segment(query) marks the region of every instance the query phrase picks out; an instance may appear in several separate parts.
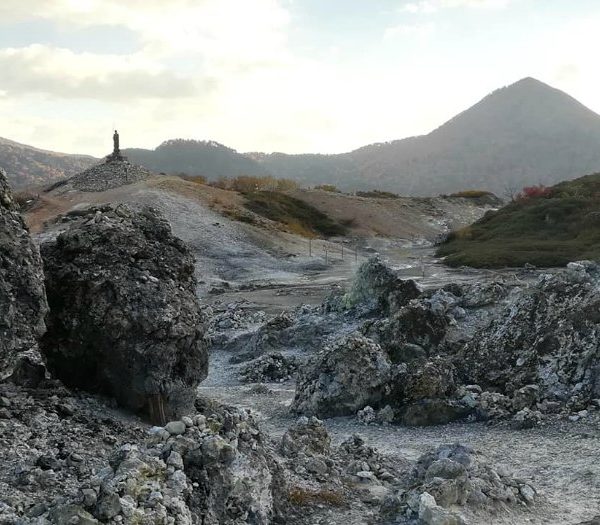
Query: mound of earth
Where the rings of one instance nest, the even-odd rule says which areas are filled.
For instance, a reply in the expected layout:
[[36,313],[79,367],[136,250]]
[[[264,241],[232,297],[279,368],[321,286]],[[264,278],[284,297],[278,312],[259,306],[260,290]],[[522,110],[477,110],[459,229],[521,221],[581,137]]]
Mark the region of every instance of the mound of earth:
[[[100,192],[141,181],[153,176],[152,172],[145,168],[131,163],[126,160],[110,160],[103,163],[95,165],[63,182],[64,186],[84,192]],[[58,183],[53,186],[55,188],[62,184]]]
[[439,248],[437,254],[444,257],[445,262],[452,266],[464,265],[483,268],[522,266],[528,264],[544,267],[563,266],[572,261],[588,259],[600,260],[600,172],[556,185],[549,188],[532,188],[524,195],[497,211],[490,211],[482,218],[470,226],[453,232]]

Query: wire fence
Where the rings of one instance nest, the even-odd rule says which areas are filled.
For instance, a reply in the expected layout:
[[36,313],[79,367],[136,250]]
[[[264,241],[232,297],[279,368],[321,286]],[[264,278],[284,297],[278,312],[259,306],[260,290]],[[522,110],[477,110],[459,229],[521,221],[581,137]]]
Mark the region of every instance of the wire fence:
[[[309,239],[306,246],[308,257],[322,258],[326,265],[343,262],[349,262],[356,263],[361,262],[376,254],[373,250],[361,248],[356,245],[347,245],[335,243],[321,239]],[[407,264],[404,268],[408,275],[415,277],[425,277],[432,272],[425,257],[413,255],[412,257],[403,257],[395,262],[399,264]],[[410,255],[408,251],[406,255]]]
[[336,261],[351,261],[358,262],[358,260],[361,255],[357,246],[351,246],[339,245],[326,241],[308,238],[307,250],[309,257],[320,257],[324,258],[326,264]]

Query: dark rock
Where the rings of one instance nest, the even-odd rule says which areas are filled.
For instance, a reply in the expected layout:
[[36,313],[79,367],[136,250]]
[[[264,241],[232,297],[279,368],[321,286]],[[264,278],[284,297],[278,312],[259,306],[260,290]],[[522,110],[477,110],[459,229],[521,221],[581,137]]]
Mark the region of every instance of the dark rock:
[[445,399],[422,399],[422,400],[414,402],[405,407],[401,420],[404,424],[412,426],[426,426],[444,424],[466,418],[473,412],[473,409],[458,401]]
[[38,250],[30,237],[28,230],[19,212],[6,179],[6,173],[0,169],[0,380],[10,376],[26,353],[36,354],[37,340],[45,330],[44,318],[47,311],[42,263]]
[[387,396],[393,373],[393,367],[388,357],[376,343],[359,335],[353,335],[324,350],[312,358],[306,366],[298,372],[295,397],[291,409],[297,413],[322,417],[331,417],[345,415],[352,415],[366,406],[378,407]]
[[46,376],[46,368],[41,359],[41,356],[35,351],[23,356],[16,362],[12,373],[8,379],[13,383],[28,388],[37,388]]
[[406,304],[412,299],[416,298],[422,293],[414,280],[403,280],[390,268],[378,258],[373,257],[359,267],[349,291],[342,299],[342,307],[347,308],[355,307],[365,310],[376,310],[384,314],[388,315]]
[[168,222],[153,209],[147,208],[138,212],[123,206],[104,212],[96,211],[80,218],[54,241],[42,247],[51,313],[48,318],[48,331],[41,342],[50,370],[70,386],[114,396],[121,406],[146,414],[154,421],[161,423],[178,417],[193,408],[196,387],[207,374],[207,352],[203,334],[203,320],[195,294],[194,261],[191,252],[183,242],[172,235]]
[[514,398],[514,409],[519,410],[539,400],[559,401],[583,408],[600,394],[600,268],[597,263],[585,262],[570,263],[568,268],[554,275],[542,275],[534,287],[521,289],[513,295],[505,309],[488,325],[480,329],[454,361],[465,381],[477,383],[486,389],[494,389]]
[[40,516],[44,514],[48,509],[47,505],[43,503],[38,503],[40,504],[33,505],[27,512],[27,516],[33,518],[39,517]]
[[60,469],[60,464],[53,456],[47,455],[42,455],[37,459],[36,464],[38,466],[43,470],[56,470]]
[[118,494],[113,493],[105,495],[98,503],[96,513],[99,518],[103,520],[109,520],[119,514],[121,510],[121,505],[120,500]]
[[94,517],[78,505],[71,504],[55,507],[50,513],[50,522],[54,525],[74,524],[83,525],[98,525],[99,523]]

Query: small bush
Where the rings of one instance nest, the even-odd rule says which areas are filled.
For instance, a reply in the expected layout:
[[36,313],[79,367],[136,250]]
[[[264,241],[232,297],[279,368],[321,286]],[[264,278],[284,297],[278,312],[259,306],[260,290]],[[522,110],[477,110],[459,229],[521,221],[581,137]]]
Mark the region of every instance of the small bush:
[[551,196],[552,192],[551,188],[546,187],[542,185],[534,186],[524,187],[522,191],[517,195],[516,200],[523,200],[539,198],[543,198]]
[[14,199],[16,203],[21,211],[26,211],[32,207],[39,199],[39,195],[32,193],[28,191],[23,191],[14,194]]
[[371,190],[369,191],[357,191],[355,196],[370,198],[397,199],[401,197],[397,194],[391,192],[376,190]]
[[207,184],[207,179],[205,176],[201,175],[192,176],[182,173],[177,173],[176,176],[185,180],[189,182],[194,182],[192,183],[203,185]]
[[257,191],[292,191],[299,188],[299,184],[295,181],[290,179],[280,179],[269,176],[262,177],[250,176],[240,176],[233,178],[226,178],[222,177],[209,184],[215,187],[243,193]]
[[451,197],[464,198],[468,198],[475,199],[487,196],[491,196],[494,194],[490,192],[482,190],[467,190],[458,192],[448,195]]
[[313,188],[315,189],[329,192],[340,193],[342,192],[334,185],[330,184],[321,184],[323,185],[318,185]]

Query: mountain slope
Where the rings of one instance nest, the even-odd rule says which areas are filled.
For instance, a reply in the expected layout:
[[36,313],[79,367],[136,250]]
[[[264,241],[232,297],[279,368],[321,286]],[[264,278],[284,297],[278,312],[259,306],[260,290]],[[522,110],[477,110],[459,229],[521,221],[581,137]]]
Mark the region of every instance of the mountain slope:
[[466,265],[480,267],[520,266],[529,263],[539,266],[562,266],[571,261],[586,259],[600,260],[600,173],[560,183],[548,189],[534,188],[530,197],[522,196],[496,212],[490,212],[472,225],[452,233],[438,250],[438,255],[446,257],[446,262],[453,266]]
[[[243,155],[232,149],[212,141],[174,140],[166,141],[154,150],[130,149],[122,151],[133,162],[156,172],[203,175],[210,179],[243,175],[291,178],[308,185],[330,183],[344,190],[376,189],[411,195],[433,195],[470,189],[487,190],[500,195],[533,184],[550,184],[600,170],[600,117],[568,95],[532,78],[527,78],[509,86],[497,90],[427,135],[389,142],[369,145],[348,153],[334,155],[304,154],[300,155],[251,153]],[[0,139],[0,165],[7,169],[12,183],[19,187],[34,183],[44,182],[81,171],[96,161],[91,157],[55,154]]]
[[132,162],[143,166],[155,172],[163,172],[171,174],[182,173],[195,176],[202,175],[214,180],[220,177],[233,177],[241,175],[256,176],[268,175],[267,170],[252,159],[214,141],[203,141],[177,139],[164,142],[154,150],[138,149],[129,149],[123,150],[123,154]]
[[446,193],[473,188],[502,193],[505,189],[540,183],[550,184],[566,178],[571,178],[600,169],[600,117],[568,95],[532,78],[526,78],[510,86],[497,90],[470,108],[427,135],[387,143],[375,144],[342,155],[251,155],[276,175],[313,183],[333,183],[344,189],[379,188],[407,194],[427,194]]
[[12,187],[16,189],[21,189],[28,186],[43,184],[79,173],[99,161],[91,156],[63,154],[39,149],[6,139],[0,137],[0,166],[6,170]]

